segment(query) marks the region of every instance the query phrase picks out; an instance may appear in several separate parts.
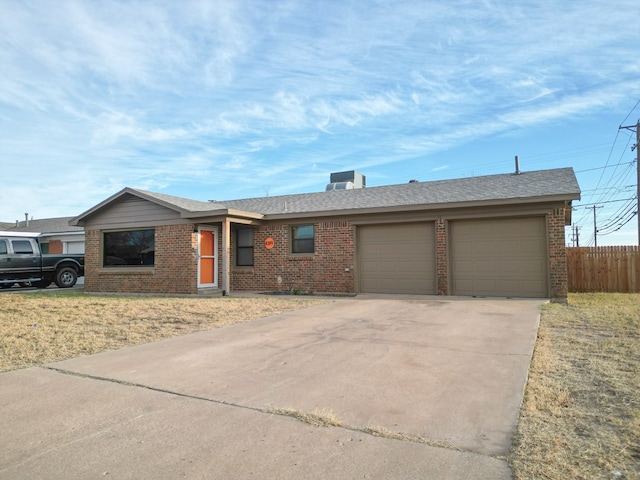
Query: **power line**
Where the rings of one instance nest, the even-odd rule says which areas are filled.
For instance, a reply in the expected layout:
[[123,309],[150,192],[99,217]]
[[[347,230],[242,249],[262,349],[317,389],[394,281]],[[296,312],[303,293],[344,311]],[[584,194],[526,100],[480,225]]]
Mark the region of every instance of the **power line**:
[[627,163],[621,163],[614,165],[606,165],[602,167],[598,167],[582,170],[577,171],[574,173],[582,173],[591,171],[600,170],[608,168],[612,168],[619,165],[632,165],[636,162],[635,161],[631,161]]
[[603,204],[616,203],[623,202],[636,199],[635,195],[634,197],[627,198],[623,199],[618,199],[599,202],[595,203],[586,204],[582,204],[579,206],[587,208],[592,208],[592,206],[597,204],[598,205]]
[[[624,218],[628,216],[630,212],[634,211],[636,208],[635,197],[632,200],[622,207],[614,214],[614,218],[607,220],[604,226],[600,227],[599,231],[607,230],[615,226],[619,225],[619,223],[623,221]],[[629,222],[627,221],[625,224]]]

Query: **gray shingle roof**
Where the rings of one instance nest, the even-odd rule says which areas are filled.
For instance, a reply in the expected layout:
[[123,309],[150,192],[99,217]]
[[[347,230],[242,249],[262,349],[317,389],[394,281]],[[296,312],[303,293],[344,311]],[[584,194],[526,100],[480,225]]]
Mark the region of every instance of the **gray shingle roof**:
[[180,210],[191,212],[199,212],[226,209],[226,206],[217,202],[212,202],[193,200],[175,196],[143,190],[135,189],[131,189],[159,202],[168,206],[176,207]]
[[506,174],[427,182],[421,182],[348,190],[337,190],[279,196],[208,202],[187,199],[170,195],[131,188],[126,188],[73,219],[74,224],[82,224],[87,217],[126,195],[134,195],[180,212],[183,218],[194,218],[208,214],[224,215],[234,210],[233,215],[264,215],[266,220],[271,216],[299,214],[308,215],[354,210],[396,209],[409,208],[439,208],[467,205],[494,204],[542,201],[569,201],[580,199],[580,190],[572,167],[558,169],[527,172],[519,174]]
[[337,210],[364,209],[427,205],[435,205],[487,202],[500,202],[510,200],[526,200],[562,197],[567,200],[580,199],[580,189],[572,168],[524,172],[518,175],[506,174],[427,182],[420,182],[360,189],[323,192],[225,201],[220,202],[229,208],[246,211],[258,212],[267,215],[287,213],[307,213]]
[[15,224],[7,224],[0,229],[7,231],[24,232],[53,233],[58,233],[79,231],[83,231],[83,227],[71,226],[70,227],[69,222],[73,217],[59,217],[55,218],[37,219],[29,220],[29,225],[27,226],[24,221],[19,221],[17,228]]

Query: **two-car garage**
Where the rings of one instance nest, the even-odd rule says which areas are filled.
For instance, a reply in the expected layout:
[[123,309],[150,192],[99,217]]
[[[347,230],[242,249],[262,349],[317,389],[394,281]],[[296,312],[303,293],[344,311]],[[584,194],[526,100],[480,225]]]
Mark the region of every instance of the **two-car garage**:
[[[455,295],[533,297],[548,297],[548,263],[546,226],[545,217],[536,217],[460,220],[449,220],[447,230],[447,249],[449,257],[446,261],[450,294]],[[357,251],[359,270],[359,291],[369,293],[436,294],[436,277],[435,222],[417,222],[413,223],[369,225],[359,226],[357,230]]]

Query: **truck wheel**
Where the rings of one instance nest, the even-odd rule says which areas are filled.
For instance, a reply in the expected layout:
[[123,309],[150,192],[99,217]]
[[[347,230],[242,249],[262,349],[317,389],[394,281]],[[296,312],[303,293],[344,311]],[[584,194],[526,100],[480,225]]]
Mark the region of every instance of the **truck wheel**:
[[71,267],[61,267],[56,273],[55,277],[55,281],[56,285],[60,288],[68,288],[72,287],[76,284],[77,278],[77,273],[75,269]]

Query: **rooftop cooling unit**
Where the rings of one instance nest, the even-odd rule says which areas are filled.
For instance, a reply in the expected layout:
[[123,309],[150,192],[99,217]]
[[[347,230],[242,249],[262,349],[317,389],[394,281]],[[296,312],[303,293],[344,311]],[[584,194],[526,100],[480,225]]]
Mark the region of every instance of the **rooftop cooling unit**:
[[326,191],[336,190],[357,189],[366,187],[366,177],[360,173],[352,170],[352,171],[339,172],[331,173],[330,178],[330,183],[326,186]]
[[339,182],[329,183],[326,187],[326,191],[337,190],[345,190],[354,189],[355,187],[353,182],[347,181],[345,182]]

